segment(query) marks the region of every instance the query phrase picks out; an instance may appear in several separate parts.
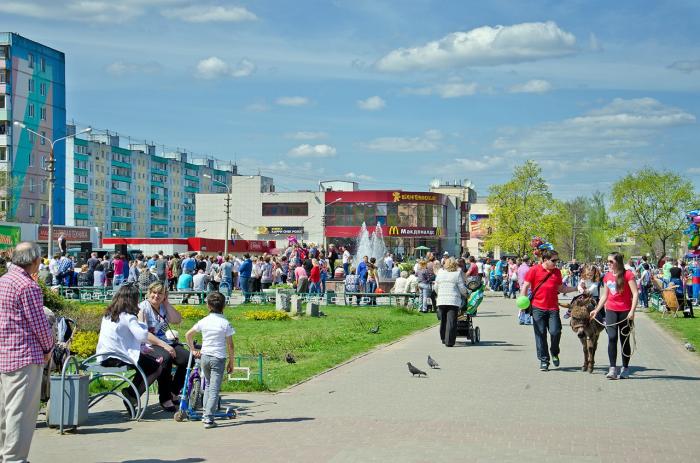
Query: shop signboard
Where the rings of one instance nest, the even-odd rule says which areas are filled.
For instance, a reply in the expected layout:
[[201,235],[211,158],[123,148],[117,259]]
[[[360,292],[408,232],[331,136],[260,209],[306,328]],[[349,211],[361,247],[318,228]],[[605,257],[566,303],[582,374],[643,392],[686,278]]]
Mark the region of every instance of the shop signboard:
[[[86,242],[91,241],[90,236],[90,229],[88,228],[54,226],[52,231],[53,235],[52,240],[57,240],[62,234],[67,242]],[[38,241],[48,241],[48,226],[44,225],[39,226]]]
[[388,236],[415,237],[438,237],[442,236],[442,229],[439,227],[412,227],[392,226],[388,226]]
[[300,235],[304,233],[304,226],[263,226],[258,228],[258,234],[265,235]]
[[5,225],[0,225],[0,249],[10,249],[15,247],[21,240],[21,231],[20,227]]

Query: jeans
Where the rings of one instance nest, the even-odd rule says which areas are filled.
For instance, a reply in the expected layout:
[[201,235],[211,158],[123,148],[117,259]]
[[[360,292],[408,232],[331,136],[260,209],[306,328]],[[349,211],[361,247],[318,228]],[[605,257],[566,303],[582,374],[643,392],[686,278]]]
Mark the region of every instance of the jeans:
[[571,281],[571,285],[569,286],[576,287],[577,287],[579,282],[579,275],[577,274],[572,274],[570,279]]
[[350,275],[349,274],[349,268],[350,264],[348,263],[343,263],[344,276]]
[[248,277],[241,276],[239,279],[240,288],[243,293],[244,297],[244,302],[249,302],[250,300],[250,293],[249,295],[250,288],[249,284],[250,278]]
[[231,290],[233,286],[233,282],[232,279],[226,278],[222,278],[222,280],[219,286],[219,291],[223,294],[227,296],[231,295]]
[[[377,284],[376,280],[367,280],[366,285],[366,292],[369,293],[375,293],[375,292],[377,288]],[[376,297],[370,295],[368,305],[376,305]]]
[[309,294],[313,294],[315,293],[320,294],[321,292],[321,283],[319,282],[311,282],[309,286]]
[[[536,344],[537,356],[540,361],[550,363],[550,351],[552,356],[558,356],[560,351],[559,343],[560,343],[562,328],[561,320],[559,316],[559,310],[543,310],[532,306],[532,314],[534,331]],[[547,331],[549,331],[551,342],[551,349],[548,348],[547,335]]]
[[203,403],[204,407],[203,418],[204,421],[210,421],[214,419],[214,415],[218,408],[218,401],[221,385],[225,371],[226,358],[219,358],[207,355],[202,355],[200,363],[204,377],[206,381],[206,386],[204,392]]
[[421,304],[420,308],[421,312],[427,312],[427,302],[430,298],[431,294],[431,287],[430,283],[419,283],[419,287],[421,292]]
[[649,306],[649,291],[647,286],[645,285],[641,285],[640,288],[639,294],[639,298],[641,303],[644,308],[648,308]]
[[502,290],[503,279],[502,275],[496,275],[498,276],[494,276],[494,282],[493,280],[492,290],[494,291],[498,291]]
[[113,280],[113,287],[118,288],[124,281],[124,276],[123,274],[117,275],[115,273]]
[[[176,396],[181,393],[184,383],[189,356],[189,351],[180,344],[172,345],[176,354],[174,358],[161,346],[152,346],[155,358],[162,357],[162,370],[158,378],[158,382],[159,402],[163,403],[171,399],[171,394]],[[174,375],[172,373],[172,366],[176,366],[176,371]]]

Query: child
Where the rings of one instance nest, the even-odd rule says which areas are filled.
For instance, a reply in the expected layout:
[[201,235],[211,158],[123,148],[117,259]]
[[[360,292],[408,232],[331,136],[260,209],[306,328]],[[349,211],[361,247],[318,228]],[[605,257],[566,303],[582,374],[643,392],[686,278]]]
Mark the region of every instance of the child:
[[[225,304],[225,297],[220,292],[214,291],[208,295],[206,301],[211,314],[196,323],[186,334],[187,343],[195,358],[201,358],[201,368],[207,384],[204,395],[204,406],[203,421],[205,429],[215,427],[214,414],[218,407],[218,399],[225,368],[227,373],[232,373],[234,368],[234,347],[232,335],[236,332],[223,315],[223,311]],[[202,332],[202,345],[201,350],[196,350],[193,344],[195,332]],[[228,348],[228,362],[226,361],[227,355]]]

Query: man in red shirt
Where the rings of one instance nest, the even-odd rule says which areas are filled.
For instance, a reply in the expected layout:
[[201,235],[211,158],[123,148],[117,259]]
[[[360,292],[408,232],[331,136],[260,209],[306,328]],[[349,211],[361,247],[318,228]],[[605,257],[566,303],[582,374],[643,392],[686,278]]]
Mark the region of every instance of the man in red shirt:
[[0,446],[1,450],[0,461],[27,461],[40,404],[41,379],[43,368],[54,346],[54,340],[52,331],[43,309],[43,297],[41,289],[31,276],[37,272],[41,259],[41,250],[36,243],[24,242],[17,245],[12,257],[13,264],[6,274],[0,278]]
[[[557,251],[543,250],[542,255],[542,263],[531,267],[527,272],[520,290],[522,296],[530,297],[534,331],[535,335],[537,354],[540,364],[540,371],[549,371],[550,353],[552,362],[556,368],[560,363],[559,356],[560,350],[559,346],[562,328],[561,320],[559,316],[558,293],[564,294],[577,291],[577,289],[563,284],[561,272],[557,267],[558,255]],[[547,331],[549,331],[552,349],[548,348]]]

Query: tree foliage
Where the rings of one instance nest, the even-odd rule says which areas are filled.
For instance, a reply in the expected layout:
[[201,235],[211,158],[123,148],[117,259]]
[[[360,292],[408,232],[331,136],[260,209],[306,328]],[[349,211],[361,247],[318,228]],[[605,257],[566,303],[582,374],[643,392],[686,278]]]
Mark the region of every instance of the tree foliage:
[[528,161],[521,165],[515,167],[511,178],[507,183],[490,186],[488,202],[491,210],[489,221],[491,232],[485,239],[485,248],[492,251],[498,246],[502,251],[522,255],[530,251],[529,244],[533,236],[537,235],[551,239],[561,228],[565,227],[563,208],[562,203],[554,199],[542,175],[541,168],[533,161]]
[[585,261],[593,261],[597,257],[609,252],[610,242],[614,232],[608,216],[604,194],[597,192],[590,197],[581,196],[563,203],[562,211],[564,215],[560,221],[567,224],[559,230],[553,240],[562,257],[567,258],[573,257]]
[[617,181],[612,187],[612,210],[617,213],[623,225],[629,230],[629,234],[644,244],[655,259],[666,255],[668,245],[681,239],[681,231],[686,227],[685,214],[697,204],[693,184],[687,179],[675,173],[668,171],[659,172],[647,167],[637,172],[631,173]]

